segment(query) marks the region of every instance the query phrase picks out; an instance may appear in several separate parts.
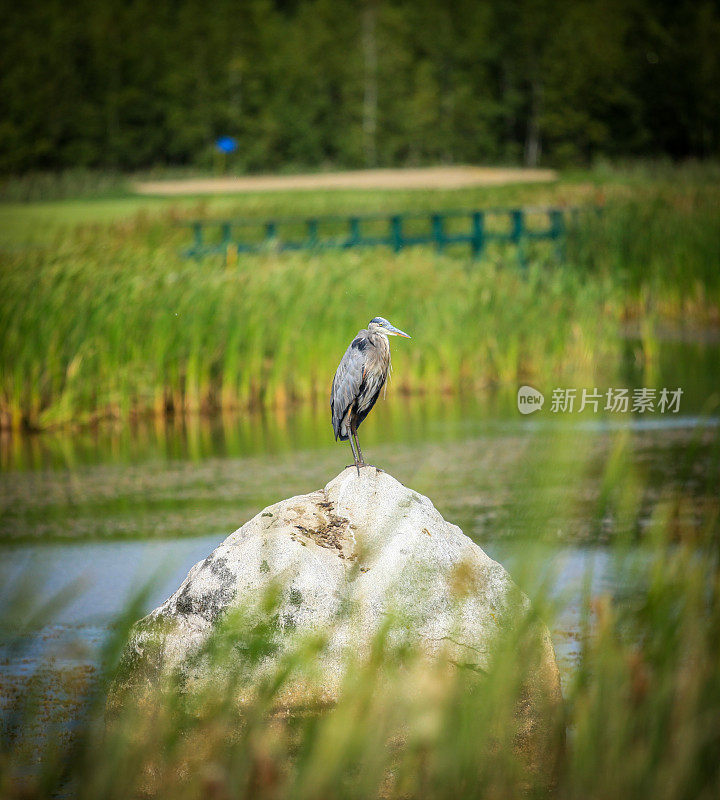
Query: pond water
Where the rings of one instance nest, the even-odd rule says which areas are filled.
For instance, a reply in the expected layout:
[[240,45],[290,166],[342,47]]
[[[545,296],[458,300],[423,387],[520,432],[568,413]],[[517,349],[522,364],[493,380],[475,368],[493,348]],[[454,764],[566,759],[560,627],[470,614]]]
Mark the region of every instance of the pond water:
[[[182,418],[101,426],[92,430],[5,438],[0,441],[0,603],[4,633],[0,638],[0,693],[8,702],[42,671],[93,670],[111,623],[144,585],[152,584],[140,611],[154,608],[177,587],[191,566],[263,507],[286,497],[316,489],[331,480],[350,460],[350,446],[334,443],[325,405],[271,413]],[[626,593],[608,544],[618,537],[636,542],[635,557],[643,558],[642,538],[659,504],[672,495],[687,498],[677,526],[697,526],[717,503],[720,482],[718,397],[720,353],[717,343],[693,344],[668,342],[652,379],[654,387],[684,388],[678,413],[554,413],[551,408],[552,385],[534,384],[546,395],[543,410],[525,417],[517,412],[516,389],[474,397],[400,397],[391,390],[360,430],[365,457],[432,500],[444,517],[454,522],[503,565],[530,596],[548,589],[563,609],[551,626],[565,680],[577,655],[585,576],[592,566],[591,592]],[[632,486],[636,512],[624,518],[613,501],[612,486]],[[628,347],[621,385],[636,389],[646,376],[634,366],[633,347]],[[61,692],[49,677],[42,686],[51,707]],[[23,620],[31,625],[16,636]]]

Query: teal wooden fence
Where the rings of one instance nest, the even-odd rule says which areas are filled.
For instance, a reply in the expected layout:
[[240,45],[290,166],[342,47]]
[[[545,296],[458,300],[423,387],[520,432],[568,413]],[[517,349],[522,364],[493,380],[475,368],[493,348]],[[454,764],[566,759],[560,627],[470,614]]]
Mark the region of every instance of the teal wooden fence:
[[531,208],[492,209],[337,216],[333,215],[306,218],[288,217],[270,219],[196,220],[181,224],[191,227],[193,235],[193,244],[182,252],[187,257],[198,258],[212,254],[223,254],[229,259],[243,253],[355,248],[373,246],[386,246],[397,252],[411,246],[430,245],[440,252],[450,245],[468,244],[473,257],[480,257],[489,242],[507,242],[517,246],[519,260],[524,260],[524,243],[535,240],[546,240],[555,243],[560,254],[569,222],[577,216],[578,208]]

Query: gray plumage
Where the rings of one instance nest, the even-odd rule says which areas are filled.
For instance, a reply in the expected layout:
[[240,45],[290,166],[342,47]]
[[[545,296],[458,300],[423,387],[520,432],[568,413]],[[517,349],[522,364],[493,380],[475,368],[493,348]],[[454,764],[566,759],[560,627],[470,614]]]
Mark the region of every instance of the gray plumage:
[[334,376],[331,391],[331,417],[336,440],[350,441],[356,467],[365,466],[357,437],[357,429],[371,410],[385,385],[391,366],[390,346],[388,336],[397,335],[410,338],[407,334],[394,327],[385,319],[376,316],[369,324],[367,329],[360,330],[347,349]]
[[391,363],[389,342],[386,336],[363,329],[357,335],[347,349],[336,372],[333,382],[331,395],[332,421],[336,439],[346,441],[350,434],[350,418],[352,413],[358,427],[372,408],[385,384]]

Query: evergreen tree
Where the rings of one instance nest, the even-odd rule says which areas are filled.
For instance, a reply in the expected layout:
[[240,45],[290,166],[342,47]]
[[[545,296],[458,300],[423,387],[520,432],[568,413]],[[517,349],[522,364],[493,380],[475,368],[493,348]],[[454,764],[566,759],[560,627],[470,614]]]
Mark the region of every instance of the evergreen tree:
[[492,2],[421,0],[217,0],[210,6],[200,0],[75,0],[27,0],[22,4],[5,3],[0,34],[0,172],[8,173],[76,166],[130,170],[161,164],[213,165],[213,143],[219,135],[233,135],[240,145],[233,166],[243,171],[467,162],[584,163],[598,156],[650,155],[718,157],[720,145],[720,0],[496,0]]

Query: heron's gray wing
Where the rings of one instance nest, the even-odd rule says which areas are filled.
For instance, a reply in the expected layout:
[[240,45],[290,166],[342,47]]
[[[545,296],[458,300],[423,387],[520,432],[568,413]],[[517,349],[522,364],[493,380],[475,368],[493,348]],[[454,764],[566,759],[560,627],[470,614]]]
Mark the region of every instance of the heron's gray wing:
[[357,402],[356,421],[357,428],[369,413],[380,395],[386,379],[386,374],[378,363],[369,363],[365,368]]
[[343,422],[348,411],[357,400],[362,391],[366,358],[364,352],[368,342],[358,335],[353,341],[346,351],[338,367],[333,380],[331,391],[331,403],[332,421],[335,437],[344,440],[348,438],[349,431]]

